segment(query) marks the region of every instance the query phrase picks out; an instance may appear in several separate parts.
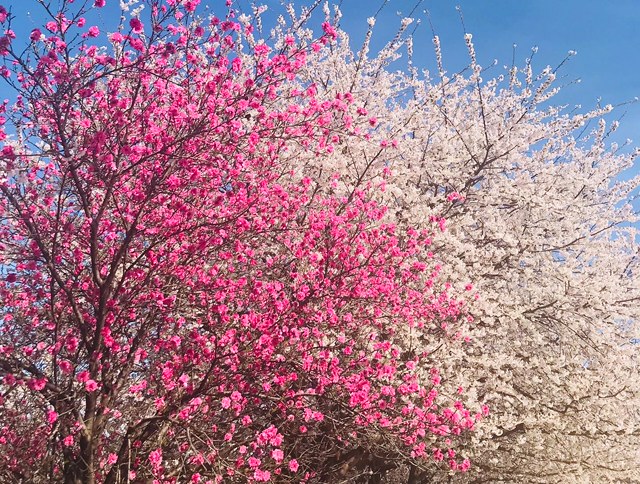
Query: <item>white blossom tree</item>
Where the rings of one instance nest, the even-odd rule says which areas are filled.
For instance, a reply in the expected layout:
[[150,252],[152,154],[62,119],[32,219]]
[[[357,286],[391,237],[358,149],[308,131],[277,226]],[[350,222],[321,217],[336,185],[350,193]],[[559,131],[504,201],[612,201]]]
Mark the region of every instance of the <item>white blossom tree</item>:
[[[368,55],[375,19],[370,19],[365,44],[354,53],[344,32],[333,47],[309,66],[302,85],[315,87],[330,100],[338,92],[350,92],[363,103],[352,105],[348,120],[361,126],[361,138],[341,141],[333,158],[320,158],[301,152],[290,153],[292,163],[299,171],[338,180],[333,186],[347,194],[366,184],[384,184],[386,202],[393,206],[388,218],[399,224],[441,223],[443,230],[433,243],[450,280],[477,295],[474,341],[449,354],[446,374],[462,378],[492,410],[467,448],[474,466],[468,475],[455,477],[454,482],[636,482],[640,477],[640,393],[636,345],[639,295],[637,217],[631,201],[639,180],[626,175],[636,156],[608,139],[618,124],[602,119],[613,109],[609,105],[584,113],[554,105],[553,97],[558,91],[555,68],[547,67],[536,74],[530,57],[521,70],[513,66],[500,76],[478,65],[470,34],[465,37],[471,62],[465,71],[450,75],[444,68],[438,37],[433,38],[437,69],[434,76],[416,71],[411,62],[413,43],[410,18],[403,20],[398,35],[377,55]],[[445,473],[400,469],[391,481],[438,482],[452,479]],[[403,70],[396,71],[401,53],[409,58]],[[419,343],[408,333],[408,348]]]

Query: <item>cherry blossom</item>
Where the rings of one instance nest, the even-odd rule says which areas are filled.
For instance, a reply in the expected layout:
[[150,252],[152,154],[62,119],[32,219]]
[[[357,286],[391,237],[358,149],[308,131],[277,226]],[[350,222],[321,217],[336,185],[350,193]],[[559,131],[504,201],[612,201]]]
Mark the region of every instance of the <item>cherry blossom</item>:
[[[465,36],[471,64],[461,73],[447,73],[438,36],[433,39],[436,70],[421,76],[412,64],[414,42],[403,21],[398,35],[381,50],[370,56],[368,44],[375,22],[371,22],[364,46],[354,53],[346,33],[340,31],[333,48],[310,58],[299,77],[300,89],[314,82],[317,97],[328,102],[348,92],[354,97],[344,116],[363,136],[340,138],[331,157],[313,157],[300,150],[289,154],[290,166],[302,176],[323,176],[336,193],[350,194],[365,186],[380,186],[376,199],[388,207],[384,220],[399,227],[439,225],[432,238],[433,258],[442,264],[440,275],[475,301],[472,312],[474,331],[467,345],[439,348],[443,359],[432,379],[442,377],[441,389],[455,395],[454,374],[465,390],[490,408],[469,437],[464,456],[472,462],[468,473],[456,475],[455,482],[631,482],[639,479],[640,435],[638,369],[638,215],[634,203],[639,180],[630,170],[638,152],[610,141],[619,123],[611,120],[612,106],[598,106],[590,112],[554,105],[557,69],[543,66],[536,72],[537,56],[525,60],[523,67],[489,68],[478,65],[471,35]],[[402,466],[387,477],[390,483],[422,478],[430,482],[450,482],[451,477],[438,467],[423,471],[410,466]],[[421,343],[407,332],[406,341],[431,351],[430,342]],[[438,447],[430,453],[448,462],[447,453]]]
[[[468,382],[440,370],[444,354],[460,350],[470,333],[472,297],[447,280],[434,240],[446,227],[442,215],[413,226],[390,221],[382,179],[343,191],[344,177],[334,170],[329,178],[291,165],[291,156],[337,159],[343,142],[368,143],[385,118],[369,115],[354,123],[352,111],[365,103],[346,89],[330,99],[305,78],[307,68],[335,47],[340,31],[329,17],[317,32],[296,31],[297,16],[276,40],[257,38],[231,7],[219,17],[194,18],[197,2],[147,2],[113,29],[83,24],[105,1],[90,3],[61,2],[60,12],[45,8],[45,33],[38,38],[10,39],[2,45],[16,99],[2,106],[0,204],[0,479],[7,481],[113,483],[129,480],[157,482],[325,482],[374,474],[378,479],[401,463],[420,470],[465,471],[470,467],[464,445],[484,416]],[[395,136],[385,149],[401,149]]]

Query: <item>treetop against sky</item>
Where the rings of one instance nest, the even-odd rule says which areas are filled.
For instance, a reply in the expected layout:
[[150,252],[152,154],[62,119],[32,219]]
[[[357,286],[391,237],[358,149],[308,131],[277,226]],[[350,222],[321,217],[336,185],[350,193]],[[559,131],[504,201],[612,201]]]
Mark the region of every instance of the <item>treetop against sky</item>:
[[[480,65],[488,67],[497,62],[486,74],[486,78],[495,77],[504,72],[503,66],[520,65],[536,50],[533,65],[541,70],[545,65],[559,66],[571,51],[575,53],[560,69],[558,85],[575,84],[561,91],[552,103],[588,110],[599,104],[622,105],[609,116],[610,120],[621,119],[620,128],[608,139],[622,145],[629,138],[634,146],[640,144],[640,105],[634,101],[640,94],[640,49],[640,35],[636,27],[640,22],[640,4],[633,0],[610,2],[586,0],[519,2],[507,0],[486,1],[464,0],[421,1],[409,0],[378,0],[374,1],[348,0],[339,4],[343,14],[341,25],[350,35],[354,49],[363,40],[367,27],[367,18],[379,13],[372,45],[372,49],[381,48],[397,30],[402,17],[411,14],[421,26],[416,29],[414,59],[415,66],[436,72],[430,21],[436,34],[441,38],[445,68],[452,74],[468,65],[468,56],[463,39],[465,31],[472,33]],[[12,0],[5,5],[15,14],[14,31],[26,33],[39,24],[41,14],[36,1]],[[109,32],[122,14],[122,1],[106,1],[105,9],[96,13],[96,24]],[[225,7],[223,0],[206,0],[200,3],[199,12],[216,12]],[[251,2],[240,0],[233,4],[241,11],[251,12]],[[261,3],[275,11],[280,9],[280,2],[269,0]],[[313,4],[310,0],[294,1],[297,6]],[[1,85],[0,97],[11,95]]]
[[[351,34],[355,44],[361,41],[367,28],[366,20],[384,5],[376,29],[374,44],[382,45],[397,28],[401,17],[410,13],[423,24],[416,35],[421,48],[416,48],[415,59],[417,65],[431,68],[434,63],[430,29],[424,11],[428,12],[436,32],[442,38],[445,60],[449,70],[453,71],[466,66],[468,59],[462,38],[465,29],[473,34],[481,66],[489,66],[496,58],[499,66],[511,64],[514,43],[518,45],[515,54],[517,64],[530,55],[530,48],[538,46],[537,65],[557,65],[572,50],[578,53],[562,70],[568,81],[581,78],[581,85],[564,93],[566,102],[591,108],[599,97],[606,104],[616,104],[632,100],[640,94],[639,72],[640,52],[636,47],[640,44],[640,33],[636,27],[640,24],[640,4],[634,0],[619,0],[615,2],[604,2],[597,0],[583,0],[520,2],[505,0],[486,1],[462,0],[422,1],[416,6],[416,0],[348,0],[340,3],[344,16],[340,25]],[[32,28],[38,25],[41,15],[35,1],[11,0],[4,4],[16,15],[15,30]],[[120,1],[107,0],[106,9],[99,14],[105,27],[113,26],[120,14]],[[205,0],[200,4],[214,12],[224,8],[223,0]],[[634,125],[631,120],[640,118],[640,108],[630,108],[626,124]],[[620,130],[631,137],[640,139],[640,129],[630,126]],[[256,3],[278,8],[279,1],[267,0]],[[235,4],[249,11],[250,1],[241,0]],[[465,23],[463,28],[456,6],[460,7]],[[293,2],[297,5],[310,4],[309,0]]]

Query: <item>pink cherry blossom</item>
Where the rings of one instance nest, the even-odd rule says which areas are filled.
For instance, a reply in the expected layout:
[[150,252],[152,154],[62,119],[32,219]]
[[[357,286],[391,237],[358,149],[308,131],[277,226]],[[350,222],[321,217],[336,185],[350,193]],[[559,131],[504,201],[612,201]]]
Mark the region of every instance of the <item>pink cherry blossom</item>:
[[33,29],[30,35],[30,39],[35,42],[36,41],[40,40],[42,36],[42,33],[40,29],[36,28],[37,29]]
[[143,30],[143,25],[141,21],[137,18],[134,18],[130,20],[130,26],[135,33],[141,33]]
[[[3,108],[0,160],[13,175],[0,179],[0,257],[5,276],[0,279],[3,325],[0,334],[1,412],[4,429],[0,435],[0,471],[21,475],[41,475],[52,481],[119,482],[127,472],[131,480],[150,481],[171,479],[222,482],[233,475],[264,482],[287,477],[303,468],[306,481],[319,480],[351,455],[357,456],[345,480],[362,473],[374,455],[416,466],[438,465],[425,443],[444,449],[464,445],[482,413],[470,398],[447,391],[458,386],[456,373],[438,372],[446,354],[461,355],[470,307],[437,255],[446,249],[432,239],[447,231],[442,214],[427,214],[422,224],[396,224],[390,217],[397,209],[386,199],[382,181],[393,174],[363,175],[364,183],[350,183],[335,168],[306,171],[311,159],[339,163],[348,143],[364,143],[366,150],[392,150],[377,139],[386,120],[357,88],[328,93],[320,78],[310,83],[304,77],[342,42],[338,27],[326,22],[312,40],[297,39],[297,28],[278,39],[261,39],[245,25],[247,19],[231,10],[205,24],[195,16],[197,2],[146,2],[147,36],[140,18],[125,17],[131,31],[106,24],[107,40],[98,27],[64,20],[89,18],[88,6],[69,2],[49,27],[52,37],[26,45],[28,62],[13,64],[17,102]],[[4,50],[13,49],[14,39],[5,34]],[[462,467],[463,451],[448,459]],[[371,113],[359,116],[355,110],[366,105]],[[370,157],[373,171],[384,158]],[[398,136],[398,154],[406,142]]]
[[85,387],[88,392],[93,392],[97,390],[98,388],[98,384],[94,380],[90,379],[86,381],[85,382]]

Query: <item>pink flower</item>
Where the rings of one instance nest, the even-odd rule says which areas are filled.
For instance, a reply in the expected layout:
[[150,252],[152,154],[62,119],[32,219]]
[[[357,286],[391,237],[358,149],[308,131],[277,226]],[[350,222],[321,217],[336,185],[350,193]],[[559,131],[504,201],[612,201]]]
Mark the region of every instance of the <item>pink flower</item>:
[[98,388],[98,384],[94,380],[90,379],[85,382],[85,387],[87,391],[92,392],[97,390]]
[[[14,160],[16,157],[13,146],[7,145],[2,148],[1,152],[0,152],[2,156],[9,159],[10,160]],[[8,274],[7,278],[8,277],[12,275],[12,274]],[[15,273],[13,275],[15,278]]]
[[88,29],[87,33],[88,37],[94,37],[92,38],[98,37],[98,36],[100,33],[100,31],[98,27],[96,26],[92,26]]
[[108,455],[107,462],[110,465],[112,465],[116,463],[118,459],[117,454],[113,453],[111,453]]
[[183,373],[179,378],[178,380],[181,384],[185,388],[188,384],[190,377],[186,374]]
[[279,463],[284,459],[284,454],[282,450],[280,449],[276,449],[272,451],[271,455],[274,460]]
[[129,39],[129,43],[135,50],[140,51],[140,52],[144,50],[145,45],[143,41],[141,39],[137,38],[131,38]]
[[5,7],[1,6],[0,7],[0,23],[5,23],[8,17],[8,13]]
[[57,22],[53,21],[50,21],[46,23],[45,26],[50,32],[54,33],[58,31],[58,26]]
[[74,443],[74,437],[71,435],[67,435],[63,440],[63,445],[67,447],[69,447],[73,445]]
[[2,381],[5,385],[13,385],[16,383],[17,379],[12,374],[9,374],[5,375]]
[[335,40],[337,36],[337,33],[334,27],[328,22],[324,22],[323,24],[322,22],[322,28],[327,36],[328,37]]
[[289,462],[289,470],[292,472],[297,472],[299,465],[298,461],[295,459],[291,459]]
[[254,479],[259,482],[266,482],[270,480],[271,474],[269,471],[265,470],[256,469],[254,473]]
[[242,67],[242,60],[238,57],[232,61],[232,70],[237,73],[238,71],[239,73]]
[[72,366],[70,362],[66,360],[62,360],[60,361],[59,361],[58,365],[63,373],[70,373],[72,370]]
[[106,1],[104,0],[95,0],[94,5],[95,7],[100,8],[104,7],[106,3]]
[[437,448],[434,448],[433,451],[433,456],[436,461],[442,461],[444,458],[444,456],[441,450]]
[[84,27],[85,23],[86,23],[86,19],[84,18],[79,18],[77,21],[77,26],[81,28]]
[[189,0],[184,3],[184,6],[185,10],[191,13],[195,11],[196,8],[200,2],[200,0]]
[[200,453],[194,456],[190,459],[190,463],[197,465],[195,466],[200,466],[204,464],[205,460],[205,458],[203,454]]
[[73,352],[77,349],[78,343],[78,339],[74,337],[69,337],[71,338],[68,338],[65,344],[65,346],[66,350],[72,353]]
[[111,42],[115,43],[119,43],[123,42],[125,38],[124,37],[121,33],[117,32],[116,32],[112,34],[110,38]]
[[46,380],[45,378],[41,378],[39,379],[33,379],[29,380],[28,385],[30,388],[36,391],[39,391],[45,388],[46,384]]
[[132,28],[133,32],[137,33],[141,33],[143,30],[143,25],[141,21],[137,18],[132,18],[129,23],[131,28]]
[[149,460],[153,466],[159,466],[162,461],[162,449],[156,449],[149,454]]
[[34,42],[40,40],[42,36],[42,33],[40,29],[36,28],[37,29],[33,29],[30,35],[30,40]]
[[54,410],[50,410],[47,414],[47,420],[49,424],[52,424],[56,422],[58,418],[58,414]]
[[254,49],[256,56],[260,57],[264,56],[268,54],[270,50],[268,46],[264,43],[260,43],[255,46]]

